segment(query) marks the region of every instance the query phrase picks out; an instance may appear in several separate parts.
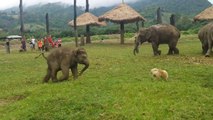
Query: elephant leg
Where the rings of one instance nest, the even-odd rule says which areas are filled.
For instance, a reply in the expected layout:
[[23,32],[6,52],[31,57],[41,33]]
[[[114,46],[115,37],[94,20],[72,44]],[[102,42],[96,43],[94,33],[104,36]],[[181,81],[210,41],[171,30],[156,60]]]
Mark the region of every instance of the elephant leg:
[[43,80],[43,83],[47,83],[49,80],[51,76],[51,69],[48,68],[47,71],[47,73]]
[[169,46],[169,49],[167,55],[172,55],[173,54],[173,50],[171,46]]
[[161,54],[158,54],[162,52],[158,50],[158,45],[154,43],[152,43],[152,45],[154,56],[160,55]]
[[210,57],[210,56],[212,49],[212,41],[210,40],[208,40],[208,49],[205,55],[205,57]]
[[60,78],[59,80],[60,82],[68,79],[69,77],[69,68],[65,67],[63,68],[62,69],[62,74],[63,74]]
[[168,55],[177,54],[179,54],[179,51],[177,47],[176,49],[177,42],[172,42],[174,41],[178,41],[176,40],[170,40],[173,41],[169,43],[169,46]]
[[78,77],[78,71],[77,66],[75,66],[71,68],[72,74],[73,75],[73,79],[77,79]]
[[207,48],[209,47],[203,46],[202,47],[202,51],[203,49],[202,54],[204,54],[204,56],[207,52]]
[[57,77],[57,73],[58,71],[54,69],[53,69],[51,73],[51,77],[53,82],[58,82]]
[[179,49],[175,47],[174,50],[174,54],[179,54]]

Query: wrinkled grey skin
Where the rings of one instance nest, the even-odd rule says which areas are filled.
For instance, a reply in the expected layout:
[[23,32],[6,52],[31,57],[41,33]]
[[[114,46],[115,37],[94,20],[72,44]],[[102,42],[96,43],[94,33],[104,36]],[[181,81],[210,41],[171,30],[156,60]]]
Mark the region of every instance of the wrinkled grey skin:
[[[84,48],[78,48],[74,49],[62,47],[63,48],[58,48],[54,50],[49,54],[47,58],[45,58],[47,61],[48,66],[47,71],[47,73],[43,80],[43,82],[48,82],[50,78],[51,78],[53,82],[58,82],[66,80],[69,78],[69,69],[71,69],[73,76],[74,79],[77,79],[78,77],[78,70],[77,68],[78,64],[84,64],[85,66],[81,71],[79,75],[81,75],[89,66],[89,61],[87,55],[87,54]],[[58,79],[57,78],[57,72],[59,71],[61,70],[63,75]],[[44,54],[43,56],[45,57]]]
[[156,24],[158,25],[154,25],[148,28],[145,28],[141,29],[136,37],[135,43],[135,47],[133,51],[134,55],[136,55],[136,53],[139,53],[139,45],[147,41],[152,44],[153,52],[154,56],[162,54],[161,53],[161,52],[162,51],[158,50],[159,44],[168,44],[169,48],[168,53],[168,55],[177,54],[179,54],[179,52],[178,48],[176,48],[177,43],[180,37],[180,33],[178,29],[175,27],[171,25],[167,24]]
[[208,49],[208,32],[210,28],[212,23],[208,24],[204,26],[200,29],[198,33],[198,37],[202,45],[202,53],[205,54],[207,53]]
[[198,38],[200,39],[202,46],[202,48],[203,52],[201,53],[205,54],[206,57],[210,57],[211,51],[212,53],[213,38],[213,22],[210,23],[204,26],[200,29],[198,33]]

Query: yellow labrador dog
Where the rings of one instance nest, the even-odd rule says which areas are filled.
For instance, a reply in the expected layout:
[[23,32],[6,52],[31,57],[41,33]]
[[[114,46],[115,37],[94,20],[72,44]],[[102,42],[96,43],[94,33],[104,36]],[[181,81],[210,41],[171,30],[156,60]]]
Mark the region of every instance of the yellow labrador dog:
[[168,74],[166,70],[158,69],[159,68],[154,68],[150,70],[152,71],[151,72],[152,76],[158,79],[163,78],[165,80],[169,79],[168,78]]

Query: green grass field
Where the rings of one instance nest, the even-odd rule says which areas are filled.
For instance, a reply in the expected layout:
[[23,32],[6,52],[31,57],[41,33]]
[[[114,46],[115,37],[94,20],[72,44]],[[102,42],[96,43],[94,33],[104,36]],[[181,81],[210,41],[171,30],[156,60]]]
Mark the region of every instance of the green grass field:
[[[28,51],[25,53],[20,53],[16,50],[12,50],[11,54],[5,54],[3,47],[0,51],[0,119],[3,120],[89,120],[186,120],[213,120],[213,55],[209,58],[205,58],[201,53],[201,46],[199,41],[195,35],[183,35],[180,40],[178,46],[181,55],[170,56],[166,55],[168,49],[167,45],[161,45],[162,56],[153,56],[152,50],[150,44],[145,44],[140,47],[140,53],[136,56],[133,55],[134,44],[121,45],[118,43],[96,43],[84,46],[89,55],[90,65],[89,69],[77,80],[73,80],[71,76],[68,81],[57,83],[51,83],[43,84],[42,80],[46,72],[47,67],[46,62],[42,57],[34,59],[39,53],[38,51]],[[150,70],[155,67],[167,70],[169,74],[169,81],[160,80],[158,81],[151,78]],[[74,46],[70,44],[65,44],[68,46]],[[79,66],[80,70],[83,66]],[[131,43],[132,41],[127,41]]]

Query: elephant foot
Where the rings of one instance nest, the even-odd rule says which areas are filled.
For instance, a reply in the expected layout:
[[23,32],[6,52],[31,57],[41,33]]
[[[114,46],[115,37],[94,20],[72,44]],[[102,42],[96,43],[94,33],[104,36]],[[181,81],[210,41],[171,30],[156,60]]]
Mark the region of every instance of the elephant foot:
[[161,54],[161,50],[159,50],[157,51],[160,56]]
[[154,54],[154,56],[159,56],[159,54]]
[[210,57],[210,55],[205,55],[205,57]]
[[179,50],[175,50],[177,51],[174,51],[174,54],[179,54]]

